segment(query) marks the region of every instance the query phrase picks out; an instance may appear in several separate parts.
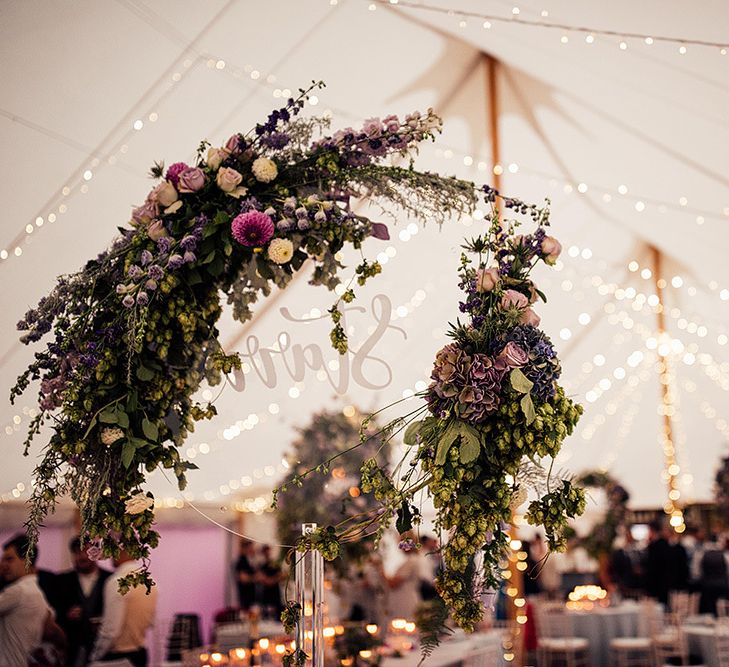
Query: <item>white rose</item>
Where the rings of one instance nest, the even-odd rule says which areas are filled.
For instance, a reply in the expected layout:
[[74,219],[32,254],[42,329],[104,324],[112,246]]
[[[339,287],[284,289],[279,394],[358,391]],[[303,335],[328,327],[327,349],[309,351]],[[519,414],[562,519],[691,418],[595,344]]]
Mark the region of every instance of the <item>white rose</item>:
[[257,180],[264,183],[268,183],[272,181],[277,177],[278,173],[277,167],[274,161],[265,157],[259,157],[252,163],[252,170],[253,174]]
[[221,163],[228,157],[229,153],[224,149],[210,147],[207,152],[206,163],[213,171],[217,171],[220,167]]
[[154,499],[143,492],[138,492],[125,502],[125,512],[132,515],[139,514],[153,507],[154,505]]
[[294,249],[293,244],[289,239],[275,238],[269,244],[267,253],[270,260],[277,264],[284,264],[289,262],[293,255]]
[[125,434],[123,430],[117,427],[108,427],[102,429],[100,436],[101,442],[105,445],[109,446],[113,444],[117,441],[125,437]]

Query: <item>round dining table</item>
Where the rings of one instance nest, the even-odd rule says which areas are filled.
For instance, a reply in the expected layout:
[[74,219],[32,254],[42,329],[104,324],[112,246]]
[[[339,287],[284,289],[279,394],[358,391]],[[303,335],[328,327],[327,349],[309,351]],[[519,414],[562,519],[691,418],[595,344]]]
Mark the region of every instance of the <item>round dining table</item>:
[[600,607],[587,611],[574,610],[566,612],[572,619],[573,635],[589,640],[591,663],[594,667],[608,667],[610,663],[610,643],[612,639],[623,637],[633,637],[644,636],[648,629],[644,630],[641,618],[641,605],[628,601],[618,605],[604,608]]

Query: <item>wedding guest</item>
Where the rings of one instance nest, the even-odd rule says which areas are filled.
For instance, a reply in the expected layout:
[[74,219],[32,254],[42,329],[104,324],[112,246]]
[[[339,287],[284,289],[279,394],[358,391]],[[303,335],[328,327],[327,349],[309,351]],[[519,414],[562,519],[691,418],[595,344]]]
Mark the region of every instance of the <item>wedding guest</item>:
[[73,570],[58,576],[58,592],[59,598],[58,621],[67,636],[69,648],[69,667],[81,667],[86,664],[90,652],[94,644],[98,624],[103,614],[103,598],[105,581],[112,575],[109,571],[98,567],[97,563],[89,558],[85,548],[82,549],[80,538],[76,537],[70,542],[69,547],[73,562]]
[[0,594],[0,667],[25,667],[29,662],[31,655],[41,644],[47,623],[52,622],[52,610],[38,584],[38,578],[34,571],[34,566],[38,553],[36,548],[28,558],[30,547],[28,538],[22,534],[16,536],[4,544],[0,568],[0,575],[7,585]]
[[699,613],[716,615],[716,604],[718,599],[729,596],[729,571],[722,546],[716,541],[705,544],[700,560],[699,567],[698,587],[700,592]]
[[115,570],[114,575],[107,578],[103,589],[104,607],[101,623],[91,656],[91,661],[104,660],[126,660],[136,667],[147,667],[148,659],[145,643],[145,634],[153,624],[157,599],[157,587],[155,586],[148,592],[144,586],[135,586],[123,595],[119,591],[119,581],[140,567],[123,549],[114,560]]
[[645,565],[645,587],[648,595],[655,598],[660,602],[667,604],[669,591],[673,589],[674,571],[673,573],[674,559],[671,546],[668,541],[662,521],[656,520],[649,523],[649,542],[646,550]]
[[283,609],[280,583],[284,577],[280,566],[273,557],[272,553],[272,549],[270,545],[264,545],[261,550],[262,558],[262,562],[258,569],[258,579],[260,586],[260,604],[265,614],[270,615],[270,617],[278,620]]
[[254,562],[254,546],[253,542],[244,538],[240,542],[240,550],[238,559],[235,567],[235,571],[238,591],[239,605],[241,609],[247,610],[256,604],[256,568]]

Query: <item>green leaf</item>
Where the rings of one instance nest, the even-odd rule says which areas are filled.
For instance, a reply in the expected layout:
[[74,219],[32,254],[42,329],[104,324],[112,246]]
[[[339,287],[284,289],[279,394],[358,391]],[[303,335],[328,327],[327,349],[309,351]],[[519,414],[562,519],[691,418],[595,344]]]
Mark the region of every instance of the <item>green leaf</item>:
[[129,418],[127,414],[121,406],[117,404],[117,409],[116,413],[117,419],[117,423],[121,428],[126,429],[129,427]]
[[218,256],[208,265],[207,270],[211,276],[216,278],[221,275],[224,270],[225,266],[225,262],[222,258]]
[[153,371],[140,364],[136,370],[136,374],[137,378],[141,381],[149,381],[153,379],[154,375]]
[[195,269],[191,269],[188,273],[186,278],[187,284],[191,286],[201,283],[203,279],[199,272]]
[[150,440],[154,442],[158,441],[158,428],[156,424],[155,424],[145,417],[142,422],[142,429],[145,436]]
[[136,390],[129,392],[127,397],[126,406],[128,414],[132,414],[137,411],[138,403],[138,394]]
[[479,435],[472,427],[465,423],[461,423],[460,428],[461,441],[460,446],[460,460],[462,464],[467,464],[474,460],[479,456],[481,445]]
[[208,255],[200,262],[201,265],[205,265],[210,263],[214,260],[216,256],[217,250],[213,249],[215,250],[210,251]]
[[531,424],[536,418],[536,414],[533,402],[530,394],[525,394],[521,400],[521,408],[525,416],[527,425]]
[[447,458],[448,452],[451,446],[457,437],[459,437],[459,423],[455,420],[451,420],[443,433],[439,438],[435,461],[436,465],[443,465]]
[[82,439],[86,439],[94,426],[95,426],[97,422],[97,418],[95,415],[90,422],[84,434]]
[[136,449],[132,442],[126,442],[123,446],[122,450],[121,459],[122,463],[125,468],[129,468],[133,460]]
[[110,424],[117,424],[117,414],[115,409],[111,408],[107,408],[99,414],[99,421],[103,423]]
[[396,529],[402,534],[412,529],[412,514],[408,502],[404,500],[397,512]]
[[223,246],[224,254],[229,257],[232,253],[233,249],[232,243],[231,242],[226,240]]
[[513,368],[510,374],[510,379],[512,387],[519,393],[528,394],[531,390],[533,386],[533,382],[530,381],[519,368]]
[[422,426],[424,422],[420,421],[415,421],[410,424],[405,431],[403,439],[404,444],[410,446],[417,444],[416,437]]

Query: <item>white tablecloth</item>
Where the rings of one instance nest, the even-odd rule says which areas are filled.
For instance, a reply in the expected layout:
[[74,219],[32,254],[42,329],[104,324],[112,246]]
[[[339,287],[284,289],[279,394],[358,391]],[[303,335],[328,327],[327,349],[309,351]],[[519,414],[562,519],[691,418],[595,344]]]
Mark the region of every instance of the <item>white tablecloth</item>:
[[589,611],[570,611],[566,613],[572,618],[574,636],[582,637],[588,640],[590,647],[591,664],[595,667],[609,667],[610,649],[610,641],[615,638],[640,636],[640,615],[641,609],[640,605],[628,601],[615,607],[599,608]]
[[686,636],[690,654],[700,657],[705,665],[713,666],[719,664],[715,636],[717,631],[716,628],[708,625],[683,625],[682,628]]
[[[483,633],[478,633],[459,639],[446,640],[437,648],[433,652],[426,662],[426,667],[459,667],[471,651],[492,646],[497,648],[497,661],[492,667],[506,667],[506,663],[503,658],[502,640],[506,631],[500,628]],[[388,657],[383,660],[382,667],[417,667],[421,659],[420,651],[417,649],[400,658]]]

